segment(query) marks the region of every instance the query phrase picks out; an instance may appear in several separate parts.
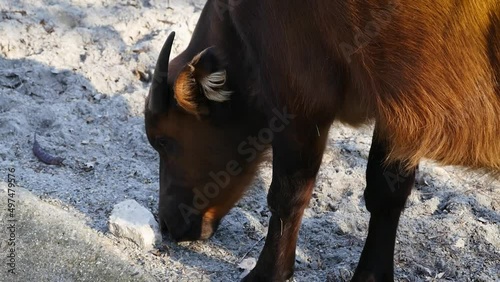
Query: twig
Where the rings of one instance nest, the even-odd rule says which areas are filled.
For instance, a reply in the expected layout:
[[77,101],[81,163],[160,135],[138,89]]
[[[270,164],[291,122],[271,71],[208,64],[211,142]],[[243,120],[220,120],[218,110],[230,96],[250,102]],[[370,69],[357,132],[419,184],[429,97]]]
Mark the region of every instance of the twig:
[[251,248],[247,251],[241,259],[240,262],[241,263],[247,256],[256,246],[258,244],[266,237],[264,236],[262,237],[261,237],[258,241],[253,244]]

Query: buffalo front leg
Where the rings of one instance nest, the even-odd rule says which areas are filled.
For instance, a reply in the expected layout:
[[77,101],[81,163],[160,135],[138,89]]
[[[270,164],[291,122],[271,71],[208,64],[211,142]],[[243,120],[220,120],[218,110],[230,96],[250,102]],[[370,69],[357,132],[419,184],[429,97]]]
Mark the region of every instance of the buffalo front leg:
[[377,134],[374,134],[368,160],[366,175],[366,188],[364,194],[366,206],[371,215],[368,234],[360,260],[354,275],[352,281],[393,281],[393,265],[395,241],[399,218],[408,197],[414,184],[416,168],[405,170],[402,168],[402,164],[398,162],[386,165],[384,164],[389,150],[384,142],[377,139]]
[[273,177],[268,196],[268,204],[272,214],[270,220],[265,244],[256,266],[242,281],[284,281],[293,275],[297,239],[303,213],[311,197],[316,175],[319,169],[328,133],[328,126],[321,127],[311,126],[297,128],[292,122],[293,129],[287,130],[275,138],[273,142]]

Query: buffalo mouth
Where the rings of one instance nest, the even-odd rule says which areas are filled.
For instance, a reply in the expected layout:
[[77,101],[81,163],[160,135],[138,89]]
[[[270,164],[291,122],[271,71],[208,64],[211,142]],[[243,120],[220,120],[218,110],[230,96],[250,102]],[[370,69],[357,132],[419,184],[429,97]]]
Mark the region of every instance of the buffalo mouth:
[[172,239],[176,242],[204,240],[208,239],[213,236],[219,226],[220,220],[216,220],[205,218],[201,216],[191,217],[188,223],[180,216],[165,216],[159,215],[158,219],[161,233],[164,240]]

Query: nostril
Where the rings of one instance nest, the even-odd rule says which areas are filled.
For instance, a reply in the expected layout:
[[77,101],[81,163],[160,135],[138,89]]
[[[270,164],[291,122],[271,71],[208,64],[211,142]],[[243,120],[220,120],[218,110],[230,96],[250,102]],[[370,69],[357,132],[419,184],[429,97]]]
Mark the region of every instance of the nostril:
[[169,232],[173,240],[177,242],[188,241],[192,240],[194,239],[190,238],[190,226],[186,225],[180,225],[182,226],[178,226],[174,229],[170,229],[170,232]]
[[177,242],[181,241],[182,235],[181,231],[180,233],[178,227],[175,227],[169,228],[166,220],[161,220],[160,223],[160,230],[162,238],[162,240],[169,241],[173,241]]
[[169,238],[177,242],[189,240],[189,235],[191,227],[183,222],[173,220],[169,219],[169,220],[166,219],[161,221],[163,226],[161,230],[164,239]]
[[177,209],[179,200],[173,201],[173,198],[164,198],[164,201],[160,204],[158,216],[160,228],[164,239],[168,240],[169,239],[177,242],[184,241],[191,241],[200,239],[200,237],[207,237],[202,235],[202,217],[196,214],[191,214],[187,217],[183,214],[181,209]]

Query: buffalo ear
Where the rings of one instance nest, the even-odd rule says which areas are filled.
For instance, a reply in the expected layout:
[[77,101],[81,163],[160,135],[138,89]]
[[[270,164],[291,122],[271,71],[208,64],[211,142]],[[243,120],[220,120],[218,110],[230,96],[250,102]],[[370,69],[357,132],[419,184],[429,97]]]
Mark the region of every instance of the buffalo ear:
[[208,114],[208,103],[211,101],[221,103],[230,99],[232,92],[227,89],[226,80],[226,71],[222,65],[221,61],[217,55],[214,47],[210,47],[197,54],[182,70],[175,81],[174,88],[174,96],[180,107],[190,113],[198,116]]

